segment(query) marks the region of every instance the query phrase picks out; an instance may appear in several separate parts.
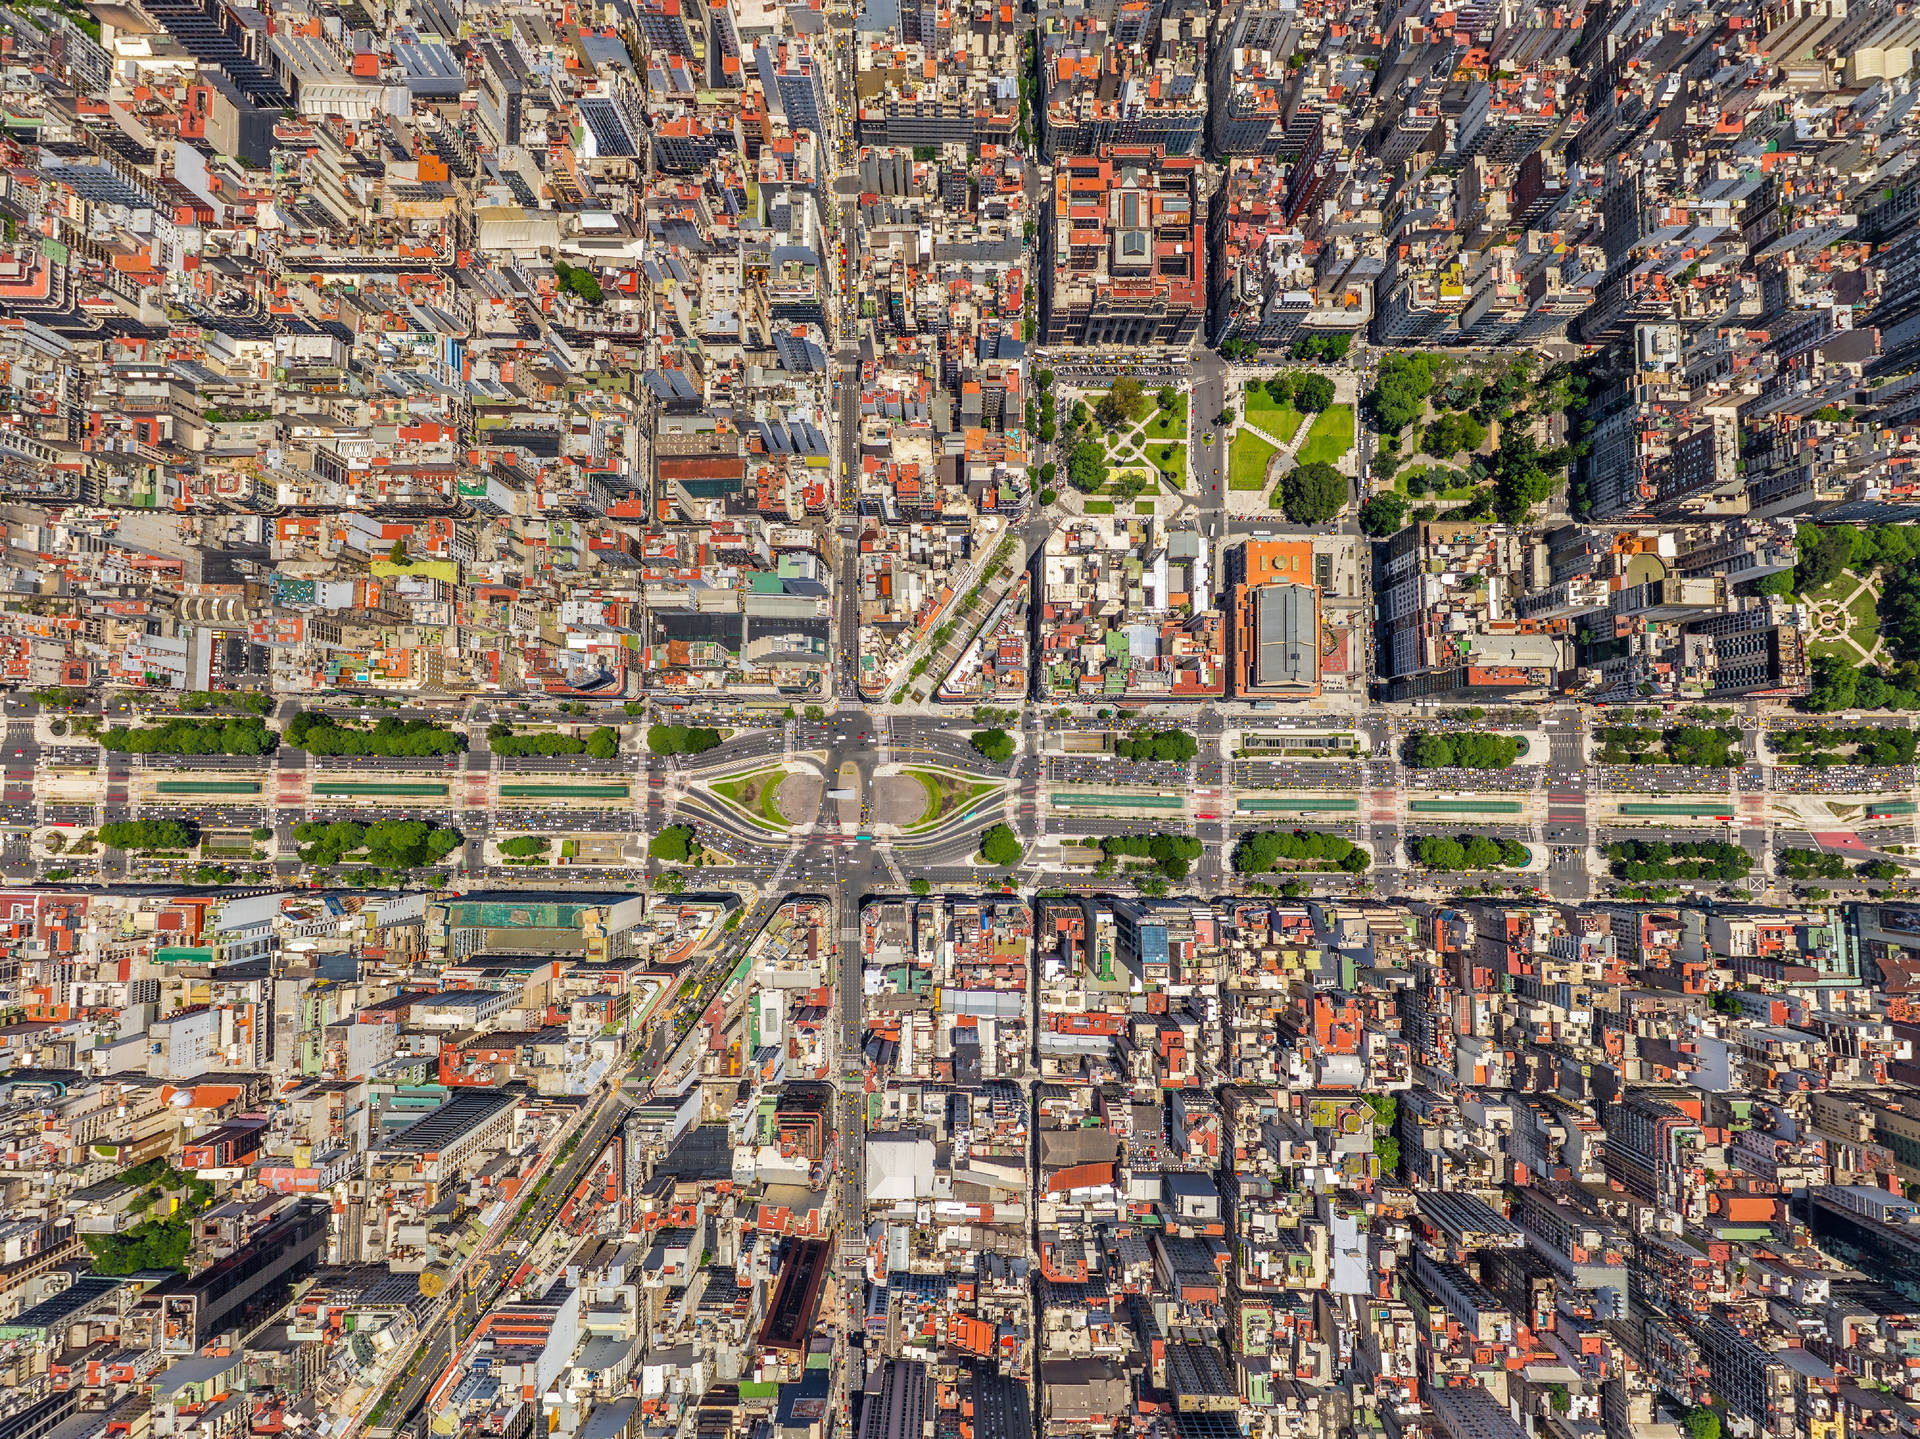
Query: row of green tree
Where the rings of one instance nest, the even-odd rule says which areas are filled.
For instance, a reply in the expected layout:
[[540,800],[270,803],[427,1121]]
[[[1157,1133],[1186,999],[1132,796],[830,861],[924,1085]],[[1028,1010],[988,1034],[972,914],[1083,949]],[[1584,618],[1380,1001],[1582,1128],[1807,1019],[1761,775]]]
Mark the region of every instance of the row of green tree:
[[[1349,353],[1353,335],[1345,332],[1326,334],[1303,332],[1295,336],[1289,351],[1290,358],[1309,362],[1336,363]],[[1256,340],[1244,338],[1235,338],[1221,342],[1219,352],[1227,359],[1239,362],[1251,362],[1259,357],[1261,347]]]
[[439,863],[462,844],[462,835],[455,829],[412,820],[382,820],[363,825],[353,821],[303,822],[294,827],[294,837],[300,844],[299,856],[302,862],[321,867],[337,865],[351,857],[356,862],[397,870],[425,867]]
[[667,863],[686,863],[699,848],[694,829],[687,825],[669,825],[662,828],[649,843],[649,856]]
[[1176,729],[1155,730],[1141,727],[1124,738],[1116,738],[1113,743],[1114,753],[1120,758],[1135,761],[1185,762],[1194,759],[1198,752],[1197,740],[1189,733]]
[[997,726],[971,733],[969,743],[982,757],[995,764],[1006,764],[1012,759],[1015,746],[1012,736]]
[[1776,869],[1785,877],[1798,880],[1813,879],[1841,879],[1847,877],[1850,868],[1846,860],[1839,855],[1819,850],[1788,848],[1778,852],[1776,856]]
[[980,857],[989,865],[1007,867],[1018,863],[1025,851],[1014,831],[1006,824],[995,824],[983,833],[980,845]]
[[1522,752],[1522,740],[1515,736],[1493,733],[1468,731],[1453,733],[1422,732],[1412,737],[1405,747],[1405,762],[1413,768],[1440,768],[1503,769],[1512,765]]
[[1291,358],[1310,362],[1335,363],[1345,358],[1351,346],[1352,335],[1347,332],[1328,334],[1315,334],[1305,333],[1297,335],[1290,349]]
[[509,757],[541,756],[558,757],[584,754],[594,759],[609,760],[615,758],[619,750],[619,734],[613,727],[597,727],[584,737],[553,731],[518,736],[510,724],[495,721],[487,730],[489,746],[494,753]]
[[1787,848],[1776,854],[1776,868],[1783,877],[1794,880],[1841,880],[1853,875],[1870,880],[1889,881],[1901,875],[1901,868],[1890,860],[1882,858],[1866,860],[1852,866],[1840,854],[1819,850]]
[[1528,847],[1514,840],[1463,833],[1453,837],[1437,836],[1415,837],[1407,841],[1408,852],[1415,862],[1429,869],[1451,872],[1474,872],[1523,868],[1531,861]]
[[1229,862],[1236,873],[1247,875],[1266,874],[1282,868],[1313,871],[1341,870],[1351,874],[1364,873],[1370,866],[1370,857],[1367,852],[1343,837],[1329,833],[1297,829],[1292,831],[1260,831],[1243,834],[1233,851]]
[[1362,1096],[1372,1113],[1373,1123],[1373,1151],[1378,1161],[1381,1174],[1388,1176],[1398,1173],[1400,1158],[1400,1143],[1394,1132],[1397,1119],[1397,1098],[1388,1094]]
[[182,717],[169,719],[155,726],[112,726],[98,733],[99,742],[108,750],[123,753],[193,755],[264,755],[275,750],[279,738],[256,716],[218,720],[198,720]]
[[208,691],[186,691],[175,700],[176,708],[184,713],[195,713],[214,708],[243,709],[262,716],[269,713],[275,704],[271,695],[258,692]]
[[319,756],[431,757],[452,755],[466,750],[465,736],[422,719],[405,719],[393,716],[383,717],[370,727],[340,721],[327,714],[304,711],[293,716],[286,729],[286,743]]
[[1027,429],[1044,443],[1052,443],[1057,436],[1057,399],[1053,392],[1053,371],[1043,368],[1035,375],[1037,399],[1029,402],[1027,417]]
[[702,754],[721,744],[721,735],[717,729],[676,724],[654,724],[649,727],[647,734],[647,746],[653,754],[665,756]]
[[[1920,732],[1911,729],[1880,726],[1826,727],[1776,732],[1769,736],[1770,747],[1788,763],[1823,767],[1838,764],[1888,766],[1912,764],[1920,744]],[[1850,755],[1837,753],[1843,749],[1851,749]]]
[[1261,380],[1249,381],[1248,391],[1263,390],[1276,404],[1289,405],[1303,414],[1318,413],[1330,407],[1335,402],[1336,392],[1333,381],[1324,375],[1288,370]]
[[1174,881],[1185,880],[1192,865],[1203,853],[1202,843],[1195,837],[1165,834],[1156,834],[1149,836],[1130,835],[1089,837],[1085,842],[1087,846],[1099,848],[1107,859],[1126,858],[1142,858],[1151,860],[1165,877]]
[[1920,663],[1904,661],[1891,666],[1855,665],[1834,653],[1814,656],[1810,668],[1809,692],[1801,704],[1810,712],[1825,713],[1846,710],[1920,710]]
[[139,851],[175,851],[187,849],[195,842],[194,832],[185,822],[169,819],[113,821],[102,824],[97,831],[97,838],[102,844],[115,849]]
[[1605,850],[1614,877],[1632,881],[1657,881],[1681,879],[1730,880],[1742,878],[1752,870],[1752,857],[1739,845],[1723,841],[1652,841],[1630,840],[1609,844]]
[[1736,747],[1743,737],[1736,726],[1705,726],[1684,724],[1660,728],[1644,726],[1602,726],[1593,732],[1602,745],[1600,760],[1610,764],[1665,764],[1717,768],[1738,767],[1745,762],[1743,753]]

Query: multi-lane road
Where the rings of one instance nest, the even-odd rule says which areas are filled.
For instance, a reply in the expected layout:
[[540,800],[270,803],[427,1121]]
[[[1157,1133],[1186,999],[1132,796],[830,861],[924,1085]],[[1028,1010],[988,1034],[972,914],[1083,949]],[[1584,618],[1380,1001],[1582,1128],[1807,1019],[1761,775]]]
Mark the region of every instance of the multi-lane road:
[[[60,869],[72,883],[181,879],[178,865],[131,862],[114,850],[77,857],[31,851],[26,834],[43,824],[79,828],[130,816],[183,818],[217,830],[273,829],[279,858],[269,865],[234,861],[250,883],[301,878],[292,827],[297,820],[415,818],[460,828],[459,878],[469,885],[551,884],[562,872],[545,866],[506,867],[487,859],[487,840],[517,832],[619,836],[620,857],[590,872],[604,885],[639,885],[649,873],[645,842],[668,822],[686,823],[722,863],[686,877],[691,885],[753,892],[775,881],[823,888],[845,877],[879,890],[920,878],[939,886],[1004,883],[1009,877],[976,862],[979,835],[990,823],[1006,821],[1029,849],[1019,875],[1027,885],[1072,882],[1080,867],[1060,864],[1057,840],[1169,827],[1198,836],[1205,849],[1188,883],[1217,893],[1232,882],[1228,860],[1241,834],[1278,825],[1328,829],[1368,846],[1375,860],[1369,883],[1388,894],[1459,877],[1427,875],[1408,866],[1407,840],[1465,830],[1521,840],[1543,859],[1526,873],[1467,877],[1533,885],[1557,900],[1590,898],[1604,881],[1598,847],[1648,828],[1625,817],[1630,806],[1673,805],[1661,830],[1717,827],[1764,866],[1781,833],[1826,831],[1804,790],[1870,784],[1873,794],[1908,802],[1916,795],[1910,772],[1776,769],[1761,744],[1759,715],[1742,717],[1744,753],[1759,760],[1736,770],[1598,764],[1591,717],[1569,705],[1529,719],[1533,755],[1506,771],[1430,773],[1406,768],[1399,753],[1412,732],[1442,722],[1380,707],[1356,716],[1258,713],[1227,703],[1110,718],[1029,706],[1013,728],[1022,743],[1012,764],[991,764],[972,748],[968,713],[864,707],[849,699],[813,718],[736,723],[720,747],[696,757],[649,754],[640,722],[625,721],[619,757],[501,757],[488,747],[483,723],[447,719],[470,738],[466,756],[404,760],[317,758],[285,745],[268,758],[120,756],[36,729],[30,702],[11,701],[6,715],[7,819],[0,821],[0,868],[17,883]],[[850,823],[834,800],[783,830],[755,822],[712,790],[715,779],[798,764],[838,790],[845,769],[859,800]],[[875,779],[904,765],[942,770],[988,787],[968,808],[935,825],[901,828],[875,820]],[[1190,731],[1200,750],[1190,763],[1136,762],[1075,751],[1074,736],[1142,721]],[[568,786],[619,785],[624,797],[503,805],[494,796],[514,780]],[[327,798],[311,785],[317,774],[376,785],[429,781],[443,787],[438,798]],[[1361,752],[1327,760],[1285,754],[1282,735],[1316,729],[1352,734]],[[194,774],[214,783],[258,779],[258,796],[169,797],[157,787]],[[1180,797],[1177,809],[1069,806],[1090,791]],[[1870,826],[1880,841],[1908,843],[1910,823],[1885,817]],[[1340,796],[1342,806],[1290,808],[1286,795]],[[1348,892],[1359,881],[1332,875],[1309,882],[1322,892]],[[1446,813],[1446,796],[1473,797],[1482,809]],[[94,800],[71,786],[91,770]],[[696,723],[723,717],[688,712],[675,718]]]

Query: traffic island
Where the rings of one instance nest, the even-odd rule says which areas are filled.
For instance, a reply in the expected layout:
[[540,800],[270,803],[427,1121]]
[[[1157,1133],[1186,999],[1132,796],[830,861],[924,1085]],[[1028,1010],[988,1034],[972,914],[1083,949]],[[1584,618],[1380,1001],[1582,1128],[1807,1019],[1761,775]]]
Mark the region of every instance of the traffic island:
[[[915,767],[889,778],[901,799],[893,816],[875,811],[907,833],[922,833],[963,815],[985,799],[1002,791],[1005,785],[998,781],[984,781],[949,771]],[[917,804],[919,816],[902,823],[895,815],[908,813]],[[876,799],[887,781],[876,781]],[[910,782],[917,791],[904,789],[900,781]]]
[[734,811],[758,827],[775,831],[784,831],[807,822],[808,817],[818,812],[822,793],[822,782],[819,776],[807,769],[778,766],[706,782],[705,787]]

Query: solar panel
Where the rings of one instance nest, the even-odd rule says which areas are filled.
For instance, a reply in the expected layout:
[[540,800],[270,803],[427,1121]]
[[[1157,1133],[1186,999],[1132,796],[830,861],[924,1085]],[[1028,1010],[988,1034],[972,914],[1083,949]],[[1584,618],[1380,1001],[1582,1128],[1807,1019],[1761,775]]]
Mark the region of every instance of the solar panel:
[[285,109],[291,104],[288,96],[271,76],[248,57],[222,27],[194,0],[154,0],[143,8],[200,63],[221,70],[245,97],[262,109]]
[[1244,1432],[1235,1413],[1216,1411],[1176,1411],[1173,1417],[1175,1431],[1180,1439],[1243,1439]]
[[585,97],[579,103],[580,114],[594,135],[598,153],[603,157],[634,156],[637,152],[633,141],[613,104],[603,97]]
[[83,198],[95,203],[120,205],[130,208],[150,208],[153,203],[145,194],[102,165],[77,166],[51,165],[44,168],[47,174],[67,185]]

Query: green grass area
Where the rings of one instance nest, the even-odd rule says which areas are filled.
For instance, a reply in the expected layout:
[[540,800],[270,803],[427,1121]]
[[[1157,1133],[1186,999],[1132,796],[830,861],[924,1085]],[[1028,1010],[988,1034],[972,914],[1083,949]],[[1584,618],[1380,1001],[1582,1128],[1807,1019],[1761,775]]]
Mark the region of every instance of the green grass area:
[[446,796],[450,787],[445,783],[366,782],[353,782],[324,779],[316,777],[311,786],[314,796],[366,797],[371,798],[431,797]]
[[155,783],[155,792],[161,794],[191,794],[256,795],[261,792],[262,784],[257,781],[163,780]]
[[1084,502],[1083,508],[1085,513],[1097,515],[1112,515],[1114,511],[1114,505],[1112,501],[1090,499]]
[[1870,590],[1862,589],[1847,607],[1847,613],[1853,628],[1853,638],[1862,648],[1871,651],[1878,634],[1878,618],[1876,598]]
[[712,782],[710,788],[749,819],[772,828],[785,829],[788,823],[773,803],[784,771],[774,769],[754,772]]
[[1799,596],[1809,608],[1813,622],[1806,641],[1811,656],[1833,655],[1851,664],[1862,663],[1862,655],[1875,656],[1880,642],[1876,596],[1873,587],[1862,587],[1859,575],[1847,569],[1826,585]]
[[1155,501],[1145,498],[1134,501],[1134,512],[1138,515],[1151,515],[1155,513]]
[[1186,405],[1184,401],[1169,412],[1156,411],[1142,426],[1142,432],[1148,441],[1184,440],[1187,434]]
[[1277,446],[1243,428],[1231,441],[1229,457],[1229,490],[1258,491],[1264,489],[1268,461],[1278,453]]
[[927,808],[919,819],[904,829],[909,833],[928,829],[969,808],[983,797],[1004,787],[997,781],[978,781],[940,771],[916,768],[905,771],[921,784],[927,795]]
[[501,784],[499,792],[502,798],[609,799],[628,799],[631,794],[630,786],[624,783],[595,785],[577,784],[545,785],[521,784]]
[[1319,462],[1333,463],[1352,448],[1354,437],[1353,411],[1351,405],[1337,404],[1316,416],[1297,457],[1300,464]]
[[1264,388],[1248,391],[1245,398],[1245,411],[1248,421],[1285,443],[1290,443],[1304,416],[1289,403],[1276,403],[1270,394]]
[[907,772],[919,782],[925,794],[925,807],[922,814],[914,823],[928,823],[937,818],[943,805],[941,785],[932,773],[924,770],[911,770]]
[[[1147,448],[1146,457],[1164,479],[1176,490],[1184,488],[1187,475],[1185,445],[1177,442],[1168,444],[1152,444]],[[1162,451],[1170,451],[1166,458],[1162,458]]]

